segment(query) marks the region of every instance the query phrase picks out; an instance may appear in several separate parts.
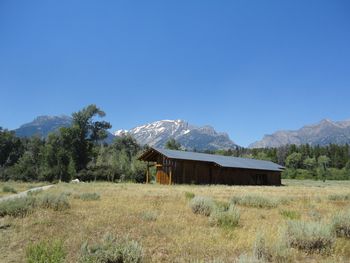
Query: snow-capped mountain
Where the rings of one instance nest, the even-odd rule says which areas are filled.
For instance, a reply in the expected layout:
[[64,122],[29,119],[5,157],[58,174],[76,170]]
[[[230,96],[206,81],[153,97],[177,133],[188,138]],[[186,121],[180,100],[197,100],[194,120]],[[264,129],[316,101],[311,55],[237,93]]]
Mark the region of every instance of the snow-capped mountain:
[[262,140],[258,141],[254,143],[249,146],[251,148],[277,147],[289,144],[294,144],[299,145],[303,144],[318,145],[339,144],[350,144],[350,120],[336,122],[328,119],[325,119],[316,124],[310,125],[305,126],[298,130],[290,131],[278,131],[270,135],[265,135]]
[[190,124],[182,120],[162,120],[136,127],[128,131],[126,130],[118,130],[113,134],[117,136],[128,134],[134,137],[139,144],[157,147],[164,147],[167,141],[172,138],[181,144],[185,148],[191,150],[210,150],[234,148],[237,146],[229,137],[226,133],[219,133],[215,131],[213,127],[209,126],[198,127]]

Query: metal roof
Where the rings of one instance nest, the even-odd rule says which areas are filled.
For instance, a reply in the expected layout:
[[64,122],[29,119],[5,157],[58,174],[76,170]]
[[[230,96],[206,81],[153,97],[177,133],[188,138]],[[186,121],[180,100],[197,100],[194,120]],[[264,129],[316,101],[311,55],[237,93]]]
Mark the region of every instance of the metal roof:
[[[157,148],[150,148],[170,159],[190,160],[214,163],[222,167],[234,168],[249,169],[261,170],[276,171],[283,171],[284,167],[270,161],[258,160],[254,159],[226,156],[210,154],[201,153],[193,152],[172,150]],[[147,152],[139,158],[140,160]]]

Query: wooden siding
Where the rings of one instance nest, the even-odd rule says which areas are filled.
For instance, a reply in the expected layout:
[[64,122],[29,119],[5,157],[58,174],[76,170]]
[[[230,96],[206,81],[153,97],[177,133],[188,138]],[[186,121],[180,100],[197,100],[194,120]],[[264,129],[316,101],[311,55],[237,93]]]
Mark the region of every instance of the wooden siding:
[[156,181],[161,184],[214,184],[237,185],[281,185],[281,172],[268,171],[262,170],[241,169],[233,168],[226,168],[220,167],[212,163],[193,161],[175,160],[169,159],[162,155],[159,155],[157,159],[157,166]]

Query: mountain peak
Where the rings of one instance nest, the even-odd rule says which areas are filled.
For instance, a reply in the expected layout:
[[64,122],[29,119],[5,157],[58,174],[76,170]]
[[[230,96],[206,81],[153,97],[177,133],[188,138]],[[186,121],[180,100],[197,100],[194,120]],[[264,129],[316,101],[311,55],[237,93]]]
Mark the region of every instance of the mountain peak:
[[61,122],[71,122],[72,120],[73,119],[69,116],[65,115],[55,116],[46,115],[42,115],[37,117],[30,123],[39,123],[56,121]]
[[333,121],[327,118],[325,118],[321,120],[320,123],[333,123]]
[[167,141],[172,138],[176,140],[186,148],[188,149],[207,150],[224,149],[235,148],[236,146],[226,133],[217,133],[214,128],[208,125],[200,127],[190,124],[184,120],[179,119],[177,120],[161,120],[139,126],[136,127],[128,131],[124,130],[119,130],[114,133],[117,136],[129,134],[135,138],[140,144],[145,145],[145,144],[156,147],[164,147]]

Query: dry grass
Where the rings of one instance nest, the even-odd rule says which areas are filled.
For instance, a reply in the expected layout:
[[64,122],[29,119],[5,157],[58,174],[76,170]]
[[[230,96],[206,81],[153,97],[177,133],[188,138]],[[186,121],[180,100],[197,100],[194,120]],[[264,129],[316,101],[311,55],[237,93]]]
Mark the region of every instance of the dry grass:
[[0,181],[0,198],[6,196],[14,194],[13,192],[9,191],[4,191],[4,187],[7,188],[11,188],[18,192],[18,193],[21,192],[28,190],[32,188],[49,184],[50,183],[27,183],[11,181],[5,182]]
[[[315,221],[312,215],[318,213],[323,222],[330,223],[335,213],[350,208],[350,202],[346,200],[329,200],[327,196],[336,194],[345,195],[349,193],[350,182],[330,182],[294,181],[290,180],[282,182],[286,185],[282,187],[236,186],[203,186],[181,185],[172,186],[129,184],[95,183],[69,184],[60,184],[47,191],[55,193],[69,192],[70,209],[62,211],[40,208],[23,218],[0,218],[0,248],[1,262],[25,262],[26,250],[29,245],[50,239],[64,241],[63,246],[66,252],[66,262],[78,262],[82,244],[98,242],[107,234],[136,241],[143,249],[144,262],[234,262],[242,255],[251,255],[256,239],[257,233],[263,229],[265,241],[270,247],[278,243],[279,233],[287,224],[289,219],[282,215],[280,211],[295,211],[304,222]],[[193,213],[186,198],[185,192],[190,192],[197,196],[208,196],[219,202],[229,202],[233,196],[257,195],[276,200],[286,199],[291,201],[280,203],[276,208],[260,208],[237,205],[240,211],[239,225],[234,228],[224,228],[211,225],[207,217]],[[350,262],[350,239],[340,237],[336,239],[330,254],[314,253],[306,253],[302,250],[291,248],[292,262]],[[93,202],[87,202],[73,197],[76,193],[100,193],[101,199]],[[154,220],[145,220],[145,214],[156,215]],[[11,225],[2,229],[1,225]],[[20,190],[18,185],[13,187]]]

